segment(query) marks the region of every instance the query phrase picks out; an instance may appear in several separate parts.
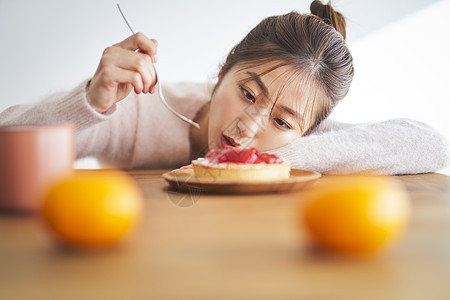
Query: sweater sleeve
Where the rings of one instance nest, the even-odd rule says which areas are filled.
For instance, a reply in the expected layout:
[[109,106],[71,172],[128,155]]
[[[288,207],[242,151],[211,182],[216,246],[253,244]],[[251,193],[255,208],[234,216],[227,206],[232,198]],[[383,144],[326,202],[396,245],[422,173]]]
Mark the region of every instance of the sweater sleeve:
[[[75,88],[68,92],[59,92],[51,95],[37,103],[24,105],[24,104],[12,106],[0,113],[0,126],[54,125],[59,124],[70,124],[74,126],[76,130],[76,148],[77,158],[89,156],[94,156],[105,151],[111,143],[112,129],[117,122],[111,122],[117,118],[116,115],[123,114],[123,109],[119,111],[116,104],[103,114],[96,112],[90,105],[86,97],[86,89],[89,81],[85,80]],[[137,127],[132,121],[136,118],[131,118],[131,126]],[[134,135],[126,135],[128,139],[132,139]]]
[[82,130],[103,121],[110,119],[116,110],[116,104],[106,112],[102,114],[95,111],[89,104],[86,97],[86,88],[89,81],[85,80],[73,90],[67,93],[59,92],[52,95],[35,104],[23,105],[16,105],[11,107],[0,113],[0,125],[4,126],[25,125],[47,125],[68,123],[74,125],[77,131]]
[[445,138],[435,130],[423,123],[408,119],[396,119],[378,123],[356,124],[351,125],[330,120],[325,121],[309,136],[300,138],[285,146],[268,152],[280,155],[282,159],[291,162],[292,168],[307,169],[330,174],[368,173],[375,174],[412,174],[432,172],[442,169],[449,163],[449,149]]

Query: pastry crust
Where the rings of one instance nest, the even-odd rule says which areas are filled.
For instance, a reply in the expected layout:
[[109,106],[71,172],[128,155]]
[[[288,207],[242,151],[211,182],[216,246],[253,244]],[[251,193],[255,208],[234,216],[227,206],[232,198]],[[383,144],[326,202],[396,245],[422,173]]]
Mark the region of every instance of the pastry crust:
[[192,162],[195,176],[198,178],[204,178],[213,179],[214,181],[253,182],[261,182],[287,180],[290,176],[290,164],[286,162],[270,164],[263,163],[253,164],[231,163],[225,163],[211,164],[208,159],[200,158]]

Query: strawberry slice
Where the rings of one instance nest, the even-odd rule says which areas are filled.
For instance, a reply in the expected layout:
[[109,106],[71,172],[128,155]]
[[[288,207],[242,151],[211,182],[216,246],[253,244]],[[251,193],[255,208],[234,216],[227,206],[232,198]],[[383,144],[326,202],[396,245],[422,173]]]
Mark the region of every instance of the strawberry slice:
[[205,157],[209,159],[211,163],[227,163],[250,164],[257,164],[261,163],[270,164],[282,163],[282,160],[278,156],[266,153],[261,153],[255,148],[243,148],[237,147],[227,146],[222,149],[214,149],[208,152]]

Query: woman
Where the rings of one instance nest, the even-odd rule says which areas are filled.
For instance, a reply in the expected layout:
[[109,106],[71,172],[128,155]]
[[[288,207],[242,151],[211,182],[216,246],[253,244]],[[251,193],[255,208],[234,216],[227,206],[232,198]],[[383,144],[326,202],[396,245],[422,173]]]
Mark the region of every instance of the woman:
[[352,57],[345,42],[345,20],[341,14],[334,11],[330,4],[324,6],[319,0],[311,3],[311,14],[290,13],[265,19],[231,50],[219,73],[217,84],[213,87],[204,85],[174,85],[164,90],[168,101],[176,110],[200,124],[200,130],[178,119],[165,108],[154,93],[157,82],[153,65],[156,61],[157,42],[138,33],[105,50],[95,75],[68,94],[59,94],[33,106],[14,106],[0,114],[0,123],[4,125],[72,122],[77,128],[77,157],[95,156],[105,162],[126,168],[173,168],[189,163],[190,159],[203,155],[207,149],[222,148],[226,145],[252,147],[280,155],[285,160],[290,161],[293,168],[301,168],[331,173],[344,173],[367,172],[383,174],[403,174],[435,171],[446,166],[448,159],[445,141],[437,132],[422,123],[404,119],[374,124],[346,125],[326,119],[334,107],[347,93],[353,77]]

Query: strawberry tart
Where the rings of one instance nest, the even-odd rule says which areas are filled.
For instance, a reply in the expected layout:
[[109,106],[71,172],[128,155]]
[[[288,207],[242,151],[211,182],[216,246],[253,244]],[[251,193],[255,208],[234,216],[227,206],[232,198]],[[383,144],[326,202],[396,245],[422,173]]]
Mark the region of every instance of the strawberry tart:
[[290,164],[281,160],[278,156],[265,153],[260,153],[256,148],[247,148],[226,146],[222,149],[217,149],[209,151],[204,158],[199,158],[192,161],[195,176],[198,178],[207,178],[222,181],[249,182],[276,181],[289,179],[290,175]]

